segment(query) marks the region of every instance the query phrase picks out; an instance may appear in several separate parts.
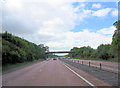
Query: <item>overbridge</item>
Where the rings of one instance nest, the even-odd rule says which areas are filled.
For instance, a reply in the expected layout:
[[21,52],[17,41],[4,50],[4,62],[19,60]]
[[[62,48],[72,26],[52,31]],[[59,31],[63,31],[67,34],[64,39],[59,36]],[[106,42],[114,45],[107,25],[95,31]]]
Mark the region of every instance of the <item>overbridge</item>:
[[53,51],[49,52],[46,52],[46,54],[55,53],[75,53],[75,51]]

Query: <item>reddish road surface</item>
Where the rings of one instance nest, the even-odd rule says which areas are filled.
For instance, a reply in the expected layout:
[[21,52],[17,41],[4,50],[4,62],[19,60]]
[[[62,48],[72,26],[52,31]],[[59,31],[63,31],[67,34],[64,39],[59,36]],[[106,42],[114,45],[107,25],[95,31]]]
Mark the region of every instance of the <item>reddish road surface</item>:
[[[68,65],[65,66],[65,63],[60,61],[61,60],[52,60],[48,61],[45,61],[35,64],[32,65],[24,68],[22,69],[17,70],[13,72],[8,73],[3,75],[3,86],[91,86],[93,83],[93,85],[98,86],[109,86],[109,84],[105,83],[100,80],[89,75],[79,70]],[[74,71],[79,75],[77,75],[69,69],[75,70]],[[83,79],[79,77],[80,74],[83,78]],[[88,82],[84,81],[87,80]],[[69,67],[66,67],[67,66]],[[84,79],[86,80],[83,80]],[[91,82],[91,85],[90,84]]]

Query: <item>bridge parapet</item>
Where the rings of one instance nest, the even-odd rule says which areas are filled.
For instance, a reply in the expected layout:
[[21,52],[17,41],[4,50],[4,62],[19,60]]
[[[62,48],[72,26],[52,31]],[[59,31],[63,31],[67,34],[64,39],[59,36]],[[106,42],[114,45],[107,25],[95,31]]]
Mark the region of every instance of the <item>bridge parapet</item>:
[[53,53],[75,53],[75,51],[53,51],[49,52],[46,52],[46,54]]

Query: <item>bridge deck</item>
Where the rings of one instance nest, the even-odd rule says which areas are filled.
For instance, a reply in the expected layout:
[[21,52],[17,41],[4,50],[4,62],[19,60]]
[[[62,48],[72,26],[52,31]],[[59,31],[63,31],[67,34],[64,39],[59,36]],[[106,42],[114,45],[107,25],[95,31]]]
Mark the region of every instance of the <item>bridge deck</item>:
[[54,51],[50,52],[46,52],[46,54],[53,53],[75,53],[75,51]]

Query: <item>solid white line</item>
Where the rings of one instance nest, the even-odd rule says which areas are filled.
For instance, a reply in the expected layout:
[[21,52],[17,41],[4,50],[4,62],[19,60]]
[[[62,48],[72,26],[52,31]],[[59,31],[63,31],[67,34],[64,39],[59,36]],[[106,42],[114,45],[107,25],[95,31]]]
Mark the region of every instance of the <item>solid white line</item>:
[[64,64],[67,68],[79,77],[87,83],[94,88],[96,88],[95,85],[94,85],[84,78],[77,73],[73,70]]

